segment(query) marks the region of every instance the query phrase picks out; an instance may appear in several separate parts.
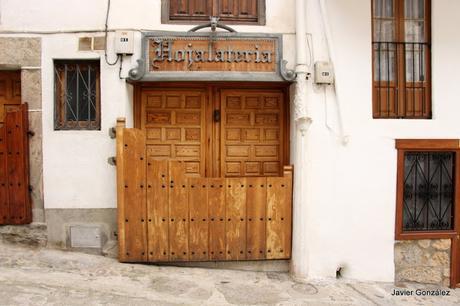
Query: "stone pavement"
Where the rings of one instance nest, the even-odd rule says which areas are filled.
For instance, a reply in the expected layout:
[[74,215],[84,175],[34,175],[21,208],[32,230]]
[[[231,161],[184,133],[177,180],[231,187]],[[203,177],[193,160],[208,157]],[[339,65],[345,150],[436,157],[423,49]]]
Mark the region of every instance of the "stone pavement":
[[[171,267],[135,264],[122,264],[111,258],[42,248],[34,248],[0,243],[0,305],[185,305],[342,305],[460,305],[460,291],[414,284],[404,284],[404,289],[415,291],[413,297],[395,297],[390,295],[396,287],[389,283],[358,282],[339,280],[301,282],[293,279],[284,273],[266,272],[250,272],[210,269]],[[427,290],[443,289],[450,291],[450,296],[438,297],[415,296],[416,288]]]

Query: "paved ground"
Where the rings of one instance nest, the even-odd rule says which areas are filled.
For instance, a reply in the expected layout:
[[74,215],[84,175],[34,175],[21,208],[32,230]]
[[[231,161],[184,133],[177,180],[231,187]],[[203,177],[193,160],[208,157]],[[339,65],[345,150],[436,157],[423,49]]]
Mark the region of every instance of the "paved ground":
[[[314,281],[306,283],[293,280],[287,274],[170,267],[162,267],[143,265],[121,264],[114,259],[98,256],[39,248],[30,248],[7,244],[0,244],[0,305],[185,305],[341,305],[460,305],[460,290],[450,290],[450,297],[394,297],[390,295],[395,288],[393,284],[379,283],[365,283],[341,281]],[[425,290],[439,289],[435,287],[406,284],[405,289],[414,291],[418,288]]]

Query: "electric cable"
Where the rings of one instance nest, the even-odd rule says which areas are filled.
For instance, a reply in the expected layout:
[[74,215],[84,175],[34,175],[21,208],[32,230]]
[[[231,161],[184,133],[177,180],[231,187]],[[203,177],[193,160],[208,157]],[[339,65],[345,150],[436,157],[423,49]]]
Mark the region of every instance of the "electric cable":
[[110,9],[111,0],[108,0],[107,5],[107,9],[105,23],[105,43],[104,54],[105,60],[108,65],[113,66],[117,64],[119,60],[120,56],[118,54],[116,61],[112,63],[110,61],[109,63],[107,52],[108,33],[108,21]]

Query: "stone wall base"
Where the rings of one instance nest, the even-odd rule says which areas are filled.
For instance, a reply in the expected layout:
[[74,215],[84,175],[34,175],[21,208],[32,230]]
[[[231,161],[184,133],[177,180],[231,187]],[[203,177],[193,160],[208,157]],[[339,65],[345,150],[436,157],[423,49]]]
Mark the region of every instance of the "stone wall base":
[[[48,241],[48,246],[58,248],[97,254],[102,254],[105,244],[112,242],[116,240],[117,226],[117,212],[115,208],[109,208],[107,209],[45,209],[45,216],[47,225]],[[71,241],[71,227],[78,228],[85,228],[92,229],[97,228],[100,235],[100,239],[103,244],[98,247],[84,247],[85,241],[80,239],[81,244],[77,247],[72,246]]]
[[47,242],[47,232],[46,225],[42,223],[34,223],[27,225],[8,225],[0,226],[0,242],[5,243],[21,244],[22,245],[34,247],[42,247],[46,246]]
[[433,240],[415,240],[395,241],[395,282],[413,282],[429,284],[434,284],[447,287],[450,285],[451,251],[451,239],[435,239]]

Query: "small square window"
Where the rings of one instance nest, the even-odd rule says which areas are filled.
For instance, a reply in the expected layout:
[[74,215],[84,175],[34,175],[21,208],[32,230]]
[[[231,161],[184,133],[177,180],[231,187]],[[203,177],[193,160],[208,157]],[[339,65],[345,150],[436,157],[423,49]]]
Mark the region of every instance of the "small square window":
[[55,130],[100,130],[100,67],[99,60],[63,61],[55,61],[54,69],[55,71]]

